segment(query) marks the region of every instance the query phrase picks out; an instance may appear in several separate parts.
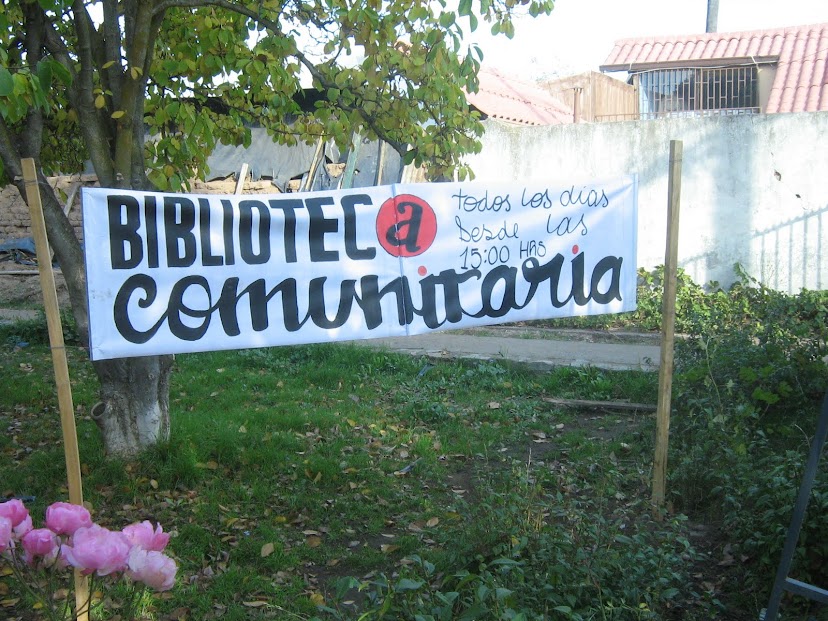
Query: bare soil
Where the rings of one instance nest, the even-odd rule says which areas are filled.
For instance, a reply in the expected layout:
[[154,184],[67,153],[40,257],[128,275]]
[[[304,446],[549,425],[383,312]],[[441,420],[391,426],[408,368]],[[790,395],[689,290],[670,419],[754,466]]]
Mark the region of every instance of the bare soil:
[[[0,262],[0,308],[38,308],[43,306],[43,298],[38,269],[36,265],[28,265],[6,260]],[[69,297],[65,282],[60,271],[55,270],[55,281],[59,304],[63,308],[69,308]]]

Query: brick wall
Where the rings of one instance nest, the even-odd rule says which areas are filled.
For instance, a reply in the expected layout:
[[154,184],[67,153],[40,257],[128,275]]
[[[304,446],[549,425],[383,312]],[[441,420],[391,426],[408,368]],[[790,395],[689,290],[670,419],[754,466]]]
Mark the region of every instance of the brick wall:
[[[31,222],[28,207],[15,186],[9,185],[0,190],[0,241],[31,236]],[[73,188],[79,184],[89,186],[96,185],[96,177],[87,175],[83,176],[74,175],[70,176],[49,178],[50,185],[57,190],[57,194],[64,206]],[[81,233],[80,195],[78,191],[69,213],[70,220],[80,239]]]

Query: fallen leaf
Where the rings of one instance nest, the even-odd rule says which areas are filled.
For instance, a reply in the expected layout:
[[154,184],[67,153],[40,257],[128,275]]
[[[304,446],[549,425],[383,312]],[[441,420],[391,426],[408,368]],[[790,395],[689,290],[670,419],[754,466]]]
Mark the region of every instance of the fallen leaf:
[[315,592],[310,595],[309,599],[312,603],[317,606],[322,606],[325,602],[324,596],[320,592]]
[[494,402],[489,402],[488,405],[489,409],[495,410],[501,408],[501,403],[497,402],[492,401]]
[[389,554],[399,549],[399,545],[387,544],[382,544],[380,547],[382,553]]
[[255,600],[257,601],[252,601],[242,602],[245,607],[255,608],[259,608],[267,605],[266,601]]
[[433,517],[427,521],[426,524],[427,527],[432,528],[436,527],[439,523],[440,522],[439,518],[435,517]]
[[318,547],[322,545],[322,539],[317,536],[310,536],[306,538],[305,542],[308,547],[314,548]]
[[264,559],[273,553],[275,549],[274,543],[270,542],[263,545],[260,552],[260,556]]

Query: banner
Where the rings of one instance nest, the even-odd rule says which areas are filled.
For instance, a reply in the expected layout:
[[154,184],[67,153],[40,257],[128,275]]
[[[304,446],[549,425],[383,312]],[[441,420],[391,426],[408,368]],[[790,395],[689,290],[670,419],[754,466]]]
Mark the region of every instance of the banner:
[[420,334],[429,331],[544,318],[624,312],[636,309],[637,180],[632,176],[580,185],[531,183],[507,185],[441,183],[386,186],[324,192],[233,196],[153,193],[91,188],[83,188],[83,215],[92,359],[205,351]]

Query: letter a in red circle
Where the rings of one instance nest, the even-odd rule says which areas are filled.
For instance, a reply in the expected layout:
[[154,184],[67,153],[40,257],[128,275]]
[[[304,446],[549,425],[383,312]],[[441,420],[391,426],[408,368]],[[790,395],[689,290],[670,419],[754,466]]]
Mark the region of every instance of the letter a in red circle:
[[386,200],[380,208],[376,221],[377,235],[380,244],[391,256],[409,257],[416,256],[426,251],[433,244],[437,231],[437,224],[435,212],[426,201],[414,195],[404,194]]

